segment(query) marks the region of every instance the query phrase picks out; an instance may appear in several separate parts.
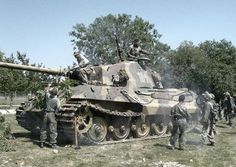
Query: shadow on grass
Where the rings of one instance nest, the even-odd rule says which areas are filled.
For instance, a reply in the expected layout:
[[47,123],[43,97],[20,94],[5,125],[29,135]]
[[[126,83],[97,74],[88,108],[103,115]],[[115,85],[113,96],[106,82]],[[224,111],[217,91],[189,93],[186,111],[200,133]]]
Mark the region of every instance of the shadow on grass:
[[[40,144],[40,135],[34,134],[33,134],[30,132],[16,132],[18,133],[13,133],[14,138],[16,139],[20,139],[22,143],[23,142],[28,143],[33,143],[35,145],[39,146]],[[65,136],[59,135],[57,139],[57,141],[58,145],[62,147],[70,145],[70,146],[74,146],[74,137],[73,135],[69,136]],[[78,145],[81,146],[96,146],[97,144],[93,142],[86,137],[82,135],[81,135],[79,139],[79,141]],[[47,142],[45,144],[46,147],[51,147],[51,144],[49,142],[50,136],[51,135],[47,134]]]
[[23,140],[22,142],[30,142],[34,144],[35,145],[39,145],[40,141],[39,140],[39,135],[33,134],[29,132],[16,132],[18,133],[13,133],[13,135],[15,139],[19,138],[23,138],[27,140]]
[[13,133],[13,136],[16,138],[36,138],[36,135],[32,135],[32,133],[28,132],[15,132],[17,133]]
[[191,129],[188,133],[190,133],[201,134],[202,132],[203,131],[199,128],[195,128]]
[[152,146],[165,148],[167,149],[171,149],[171,146],[166,144],[157,143]]
[[217,125],[216,123],[216,127],[223,128],[228,128],[230,126],[224,125]]
[[235,135],[236,134],[235,130],[234,132],[223,132],[221,133],[226,134]]
[[198,146],[202,146],[203,144],[200,140],[198,141],[194,141],[188,140],[187,142],[186,140],[186,145]]

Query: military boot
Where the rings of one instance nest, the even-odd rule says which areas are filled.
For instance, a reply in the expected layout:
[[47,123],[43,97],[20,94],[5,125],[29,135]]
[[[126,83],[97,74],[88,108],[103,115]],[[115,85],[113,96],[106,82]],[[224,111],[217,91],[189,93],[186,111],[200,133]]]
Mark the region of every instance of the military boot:
[[40,144],[40,148],[44,148],[44,142],[41,142]]
[[182,150],[182,151],[186,149],[182,146],[178,148],[180,149],[178,150]]
[[60,147],[56,144],[52,144],[52,149],[58,149]]

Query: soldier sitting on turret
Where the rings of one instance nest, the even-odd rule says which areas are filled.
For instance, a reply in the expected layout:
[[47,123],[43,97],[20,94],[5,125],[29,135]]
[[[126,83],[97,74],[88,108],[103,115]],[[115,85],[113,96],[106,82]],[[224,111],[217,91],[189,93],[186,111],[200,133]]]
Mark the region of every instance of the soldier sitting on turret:
[[78,52],[74,52],[74,56],[76,59],[78,63],[78,65],[80,68],[84,68],[88,66],[89,65],[89,61],[86,57],[82,55]]
[[140,47],[140,43],[139,39],[135,39],[133,42],[133,44],[131,45],[127,54],[128,54],[128,60],[134,60],[140,57],[141,54],[149,54],[148,52],[144,50]]
[[[89,67],[89,62],[87,58],[79,53],[80,52],[74,52],[74,56],[77,60],[78,66],[72,69],[76,70],[76,74],[74,73],[68,75],[72,75],[71,79],[78,79],[83,83],[89,84],[87,83],[89,83],[88,79],[89,75],[93,72],[93,69],[90,65]],[[75,69],[80,69],[78,70]]]

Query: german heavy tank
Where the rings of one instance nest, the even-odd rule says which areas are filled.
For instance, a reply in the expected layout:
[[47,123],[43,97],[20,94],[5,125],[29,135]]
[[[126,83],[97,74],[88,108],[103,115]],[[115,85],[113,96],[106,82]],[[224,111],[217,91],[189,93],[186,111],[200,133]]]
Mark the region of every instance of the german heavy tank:
[[[78,83],[71,88],[71,95],[69,99],[65,100],[63,91],[58,94],[62,102],[62,106],[60,110],[56,115],[57,116],[59,136],[66,136],[72,139],[75,132],[82,133],[94,142],[101,142],[107,140],[123,140],[131,137],[138,138],[144,138],[150,135],[161,135],[165,134],[167,130],[167,126],[170,121],[170,111],[171,107],[178,103],[179,96],[185,94],[185,105],[191,116],[191,122],[197,122],[200,110],[196,102],[197,97],[195,93],[186,89],[179,89],[171,88],[165,89],[161,87],[161,81],[158,73],[149,69],[149,68],[136,61],[125,61],[115,64],[94,66],[88,67],[92,69],[92,73],[87,76],[88,82],[86,83],[80,82],[79,78],[76,78],[78,70],[70,73],[69,77],[76,79]],[[34,131],[40,128],[42,114],[41,110],[33,107],[29,109],[30,101],[21,104],[17,111],[16,118],[19,124],[30,131]],[[58,75],[65,74],[59,70],[55,70],[18,65],[0,62],[0,67],[28,70]]]

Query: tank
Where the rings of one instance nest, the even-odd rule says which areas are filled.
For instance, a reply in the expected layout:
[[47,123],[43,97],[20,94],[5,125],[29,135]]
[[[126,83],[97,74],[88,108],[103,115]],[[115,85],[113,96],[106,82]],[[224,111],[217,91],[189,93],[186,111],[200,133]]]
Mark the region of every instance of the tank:
[[[94,66],[85,67],[90,69],[92,72],[86,75],[88,82],[81,81],[80,77],[83,70],[86,72],[86,69],[75,70],[65,73],[60,70],[56,70],[19,65],[0,62],[0,67],[10,68],[40,72],[56,75],[64,75],[72,79],[76,80],[76,84],[71,88],[71,96],[66,99],[64,91],[59,91],[59,95],[62,105],[60,110],[56,115],[58,126],[58,130],[59,136],[67,137],[73,140],[75,132],[83,134],[94,142],[102,142],[108,140],[123,140],[129,138],[145,138],[151,135],[164,135],[168,130],[168,125],[170,122],[170,110],[178,101],[179,96],[184,94],[186,98],[184,104],[191,116],[191,124],[195,124],[198,120],[200,109],[196,102],[197,95],[192,91],[185,89],[177,89],[173,88],[163,89],[161,83],[161,79],[158,73],[150,69],[142,63],[142,61],[124,61],[114,64]],[[42,108],[31,107],[33,98],[20,106],[17,110],[16,118],[19,124],[32,132],[39,131],[42,119]]]

